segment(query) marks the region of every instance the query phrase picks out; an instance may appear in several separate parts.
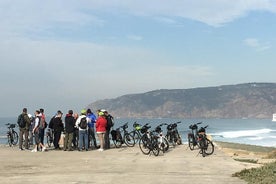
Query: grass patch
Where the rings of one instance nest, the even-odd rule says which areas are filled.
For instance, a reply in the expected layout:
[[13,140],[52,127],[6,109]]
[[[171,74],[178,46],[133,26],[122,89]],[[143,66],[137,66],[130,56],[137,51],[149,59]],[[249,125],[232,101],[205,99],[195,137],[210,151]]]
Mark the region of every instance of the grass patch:
[[[272,147],[268,147],[253,145],[244,144],[234,143],[224,142],[216,141],[217,144],[224,148],[236,149],[243,150],[251,152],[257,152],[264,153],[268,153],[276,150],[276,148]],[[275,155],[276,157],[276,153],[275,151]]]
[[275,184],[276,182],[276,162],[272,162],[274,163],[265,164],[264,166],[257,168],[245,169],[239,172],[233,174],[234,177],[238,177],[248,182],[248,184]]
[[245,159],[235,158],[237,159],[233,159],[236,161],[250,163],[254,163],[255,165],[258,161],[259,160],[249,159]]

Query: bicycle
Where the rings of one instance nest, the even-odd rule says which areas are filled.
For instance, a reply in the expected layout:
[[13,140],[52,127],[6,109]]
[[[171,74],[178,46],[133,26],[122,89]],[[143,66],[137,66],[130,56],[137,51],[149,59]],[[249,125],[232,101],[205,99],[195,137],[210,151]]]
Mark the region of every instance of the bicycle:
[[11,148],[12,145],[16,145],[18,142],[18,134],[14,129],[16,126],[16,124],[12,124],[8,123],[9,124],[4,124],[6,125],[8,129],[7,134],[8,143]]
[[202,124],[202,122],[198,122],[200,123],[193,124],[189,126],[189,129],[191,129],[191,131],[192,132],[188,133],[188,142],[190,150],[194,150],[196,146],[197,147],[201,150],[200,151],[199,153],[204,157],[207,155],[209,155],[213,154],[214,150],[214,146],[211,140],[208,139],[206,135],[206,128],[209,126],[201,127],[198,131],[198,125],[201,124]]
[[133,136],[135,143],[136,144],[141,138],[142,137],[141,132],[142,125],[139,124],[135,122],[133,124],[133,129],[134,127],[133,132],[132,130],[129,134]]
[[193,124],[189,126],[190,131],[191,130],[189,134],[188,132],[188,143],[190,150],[194,150],[197,145],[198,147],[198,141],[197,143],[198,137],[198,125],[202,124],[202,122],[198,122],[198,123]]
[[174,147],[177,143],[177,145],[181,145],[182,143],[182,139],[179,133],[177,128],[177,124],[181,123],[181,121],[178,122],[174,123],[172,123],[167,125],[167,133],[165,137],[166,137],[170,144],[171,143]]
[[214,150],[214,146],[212,142],[212,141],[209,140],[206,135],[206,129],[208,126],[208,125],[204,127],[201,127],[198,131],[198,140],[200,151],[199,153],[204,157],[207,155],[209,155],[213,154]]
[[[128,123],[125,123],[125,124],[119,127],[115,130],[112,130],[111,133],[113,142],[116,148],[120,148],[124,143],[129,147],[133,147],[135,145],[135,141],[132,135],[127,131],[128,125]],[[121,130],[122,128],[123,134],[122,136]]]
[[51,147],[53,144],[53,132],[54,130],[50,128],[48,128],[46,132],[46,140],[48,147]]
[[141,129],[141,133],[143,134],[140,140],[139,141],[139,147],[143,154],[148,155],[149,155],[151,151],[155,156],[158,156],[160,151],[158,143],[158,137],[154,132],[150,132],[149,129],[152,127],[148,125],[148,123],[142,127]]
[[165,136],[163,135],[162,128],[160,128],[164,125],[168,125],[165,123],[163,123],[159,125],[155,128],[155,132],[157,133],[158,137],[158,145],[160,150],[164,153],[167,151],[168,151],[169,147],[169,142]]

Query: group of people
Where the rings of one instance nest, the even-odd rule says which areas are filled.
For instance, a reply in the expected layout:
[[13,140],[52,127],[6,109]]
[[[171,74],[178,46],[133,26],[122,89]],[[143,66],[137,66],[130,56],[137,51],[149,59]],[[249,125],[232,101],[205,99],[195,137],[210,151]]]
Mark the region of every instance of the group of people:
[[[95,149],[102,151],[106,149],[110,149],[110,143],[109,136],[111,127],[114,125],[113,118],[105,109],[98,110],[96,115],[89,109],[82,109],[80,115],[72,111],[74,110],[69,110],[64,119],[64,122],[62,119],[63,114],[60,110],[50,119],[49,126],[46,121],[46,117],[44,113],[44,109],[36,110],[33,116],[27,113],[27,108],[24,108],[22,112],[18,117],[19,132],[19,149],[23,151],[23,140],[31,140],[24,142],[24,148],[29,150],[30,148],[29,142],[33,142],[34,138],[34,148],[30,151],[35,152],[39,150],[44,151],[46,150],[44,143],[45,130],[47,126],[53,131],[53,142],[55,150],[60,150],[61,148],[59,143],[63,131],[65,135],[63,143],[63,151],[72,151],[76,149],[80,151],[88,151],[88,148],[93,144]],[[97,144],[95,133],[96,133],[98,137],[99,147]],[[23,122],[24,121],[23,125],[19,122],[21,117]]]

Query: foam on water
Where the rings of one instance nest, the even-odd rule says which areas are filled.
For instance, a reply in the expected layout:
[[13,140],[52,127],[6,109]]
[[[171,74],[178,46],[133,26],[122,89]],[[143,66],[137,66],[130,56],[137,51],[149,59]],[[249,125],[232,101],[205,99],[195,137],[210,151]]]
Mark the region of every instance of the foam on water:
[[211,135],[225,138],[231,138],[248,137],[256,137],[258,135],[262,134],[266,134],[270,133],[276,130],[266,129],[260,129],[256,130],[246,130],[230,131],[215,133],[210,133]]

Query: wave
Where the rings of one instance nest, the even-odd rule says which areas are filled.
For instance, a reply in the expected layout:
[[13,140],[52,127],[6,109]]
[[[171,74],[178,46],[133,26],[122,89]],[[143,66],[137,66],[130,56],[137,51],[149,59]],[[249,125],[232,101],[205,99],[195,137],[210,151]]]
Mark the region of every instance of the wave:
[[257,135],[264,134],[268,134],[275,131],[276,130],[268,129],[259,129],[257,130],[246,130],[234,131],[230,131],[215,133],[210,133],[212,136],[226,138],[232,138],[249,137],[260,137]]

